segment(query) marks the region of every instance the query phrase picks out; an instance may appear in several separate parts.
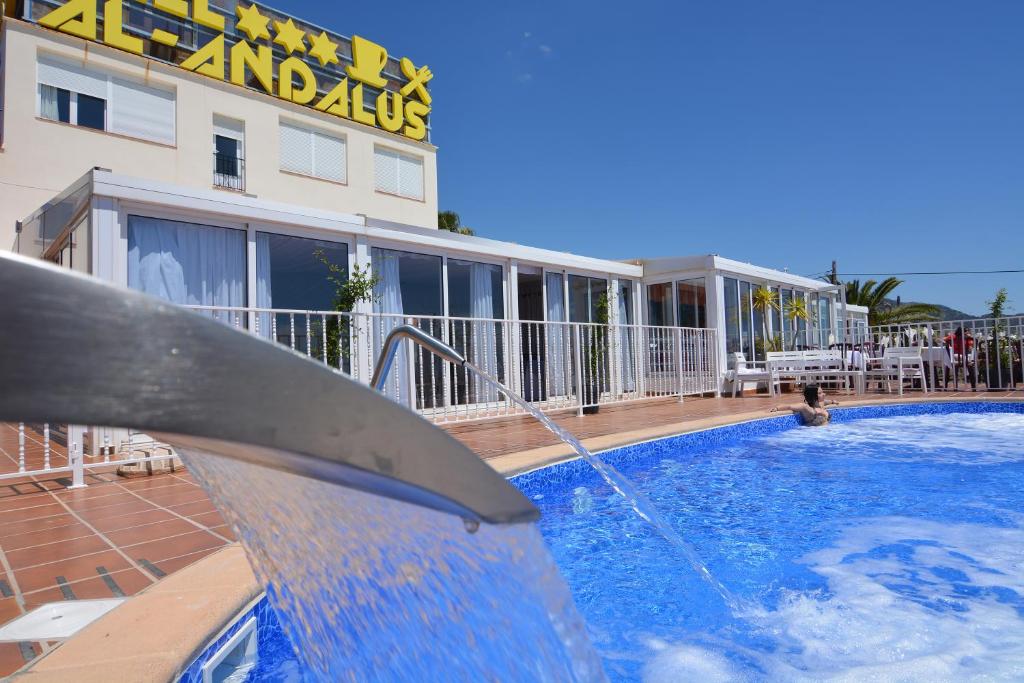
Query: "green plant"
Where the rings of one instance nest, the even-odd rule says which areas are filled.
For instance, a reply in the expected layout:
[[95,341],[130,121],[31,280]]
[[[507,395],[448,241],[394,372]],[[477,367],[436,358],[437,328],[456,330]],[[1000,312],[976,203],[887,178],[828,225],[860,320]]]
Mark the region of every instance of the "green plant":
[[459,214],[453,211],[440,211],[438,214],[438,228],[442,230],[465,235],[475,235],[474,230],[461,224],[461,220]]
[[856,279],[845,283],[846,291],[846,302],[850,304],[869,307],[868,324],[872,326],[924,321],[936,319],[940,312],[935,305],[921,303],[895,304],[887,298],[903,281],[895,277],[889,277],[882,281],[868,280],[863,283]]
[[[586,366],[589,372],[584,379],[584,387],[580,388],[587,404],[596,404],[600,395],[602,379],[601,371],[607,352],[610,333],[609,325],[610,315],[610,301],[606,291],[597,300],[594,313],[594,325],[583,327],[583,331],[587,336],[585,340],[584,353]],[[596,408],[585,408],[585,412],[596,412]]]
[[[321,248],[313,252],[314,258],[325,266],[328,272],[326,278],[334,287],[333,310],[342,313],[350,313],[358,303],[375,301],[374,289],[380,278],[368,267],[362,268],[355,264],[350,274],[346,267],[331,262]],[[342,362],[350,359],[350,317],[345,315],[328,317],[325,328],[327,361],[334,367],[342,367]]]
[[1000,377],[1007,379],[1012,371],[1011,366],[1013,359],[1011,351],[1012,344],[1000,319],[1004,317],[1009,303],[1007,289],[1001,288],[996,293],[993,300],[986,302],[989,307],[988,313],[989,317],[994,319],[991,338],[985,342],[985,361],[988,367],[988,377],[990,386],[999,381]]
[[780,311],[779,296],[776,291],[760,285],[752,293],[752,304],[755,310],[760,314],[762,322],[762,337],[756,340],[755,351],[761,356],[767,351],[781,350],[781,340],[779,340],[780,349],[771,348],[776,339],[769,339],[768,328],[768,318],[771,311]]
[[[797,296],[788,300],[785,305],[784,316],[790,323],[790,329],[797,330],[797,321],[802,320],[806,323],[810,318],[810,314],[807,305],[806,299],[802,296]],[[792,348],[795,349],[798,337],[798,335],[794,333],[793,337]]]

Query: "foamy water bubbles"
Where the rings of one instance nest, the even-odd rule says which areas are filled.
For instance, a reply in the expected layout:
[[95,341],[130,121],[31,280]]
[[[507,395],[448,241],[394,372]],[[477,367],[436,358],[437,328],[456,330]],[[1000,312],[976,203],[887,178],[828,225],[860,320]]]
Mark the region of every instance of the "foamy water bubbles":
[[[1024,460],[1024,414],[1011,413],[944,414],[873,418],[831,424],[823,428],[791,430],[763,438],[763,442],[776,448],[793,449],[822,448],[822,455],[833,457],[883,458],[892,461],[905,462],[924,461],[963,465],[986,465]],[[885,450],[877,449],[877,444],[885,444]]]
[[[827,579],[827,591],[786,591],[776,610],[757,609],[739,617],[776,644],[771,652],[760,651],[733,643],[649,643],[653,655],[644,670],[644,679],[653,682],[689,680],[908,681],[1018,680],[1024,676],[1024,568],[1021,550],[1024,546],[1024,530],[968,524],[949,525],[903,517],[878,517],[851,523],[836,544],[802,558],[809,568]],[[752,661],[756,666],[739,668],[736,658]]]

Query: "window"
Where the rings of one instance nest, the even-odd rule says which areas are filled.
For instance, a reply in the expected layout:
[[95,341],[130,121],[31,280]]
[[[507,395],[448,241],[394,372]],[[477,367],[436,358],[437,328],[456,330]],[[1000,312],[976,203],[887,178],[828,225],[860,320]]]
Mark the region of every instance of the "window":
[[671,283],[666,283],[648,285],[648,324],[652,326],[673,326]]
[[40,84],[40,115],[44,118],[98,130],[106,130],[106,101],[99,98],[48,85]]
[[731,278],[723,278],[723,284],[726,338],[726,349],[728,353],[740,352],[740,316],[739,309],[738,280]]
[[423,199],[424,191],[423,159],[402,154],[386,148],[375,147],[375,190],[382,192],[419,200]]
[[587,323],[608,323],[608,313],[607,283],[605,279],[573,275],[569,275],[569,321]]
[[347,162],[346,143],[344,138],[336,137],[321,132],[282,122],[280,126],[280,170],[293,172],[342,183],[347,181]]
[[213,121],[214,134],[213,144],[214,186],[243,191],[245,187],[244,180],[244,122],[215,115]]
[[698,278],[676,282],[678,301],[678,315],[679,325],[683,327],[693,327],[702,328],[707,326],[706,303],[706,292],[704,278]]
[[41,57],[37,64],[39,102],[38,109],[40,117],[52,120],[166,144],[175,144],[175,93],[171,90],[161,89],[47,57]]
[[[130,215],[128,219],[128,287],[177,304],[225,307],[246,306],[246,233],[240,230]],[[232,317],[227,310],[209,312],[215,317],[230,323]]]
[[753,352],[751,310],[751,286],[750,282],[740,281],[740,307],[742,338],[741,346],[743,352],[748,360],[754,360]]
[[[345,243],[312,239],[264,232],[256,232],[256,307],[310,311],[327,311],[335,309],[336,287],[328,278],[331,274],[324,260],[343,269],[338,275],[343,279],[347,278],[348,248]],[[349,339],[341,339],[347,328],[347,322],[337,317],[310,315],[308,328],[305,315],[259,313],[256,317],[259,334],[267,338],[276,335],[276,340],[290,346],[294,335],[294,348],[308,352],[315,357],[326,357],[332,366],[350,371]],[[327,349],[322,345],[326,339]]]
[[[449,343],[478,368],[505,382],[504,328],[498,323],[479,319],[504,319],[503,288],[503,270],[501,266],[448,258],[447,269],[449,314],[454,318],[470,318],[449,322]],[[499,399],[499,393],[476,378],[452,366],[449,372],[450,400],[453,405],[494,402]]]

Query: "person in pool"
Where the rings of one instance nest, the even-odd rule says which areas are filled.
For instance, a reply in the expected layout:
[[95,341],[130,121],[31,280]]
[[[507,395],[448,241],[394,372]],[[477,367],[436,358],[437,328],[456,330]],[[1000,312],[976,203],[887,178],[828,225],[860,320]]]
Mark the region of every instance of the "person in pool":
[[823,426],[829,423],[830,413],[824,407],[828,405],[838,405],[837,401],[829,401],[825,400],[824,392],[816,385],[807,385],[804,390],[805,403],[772,408],[770,412],[790,411],[799,414],[806,426]]

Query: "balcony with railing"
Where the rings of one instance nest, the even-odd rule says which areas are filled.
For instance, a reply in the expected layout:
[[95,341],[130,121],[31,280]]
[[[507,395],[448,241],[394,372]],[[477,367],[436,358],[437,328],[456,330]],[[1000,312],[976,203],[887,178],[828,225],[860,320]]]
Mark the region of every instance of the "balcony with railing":
[[215,187],[224,188],[241,192],[245,192],[245,159],[236,154],[213,152],[213,183]]

